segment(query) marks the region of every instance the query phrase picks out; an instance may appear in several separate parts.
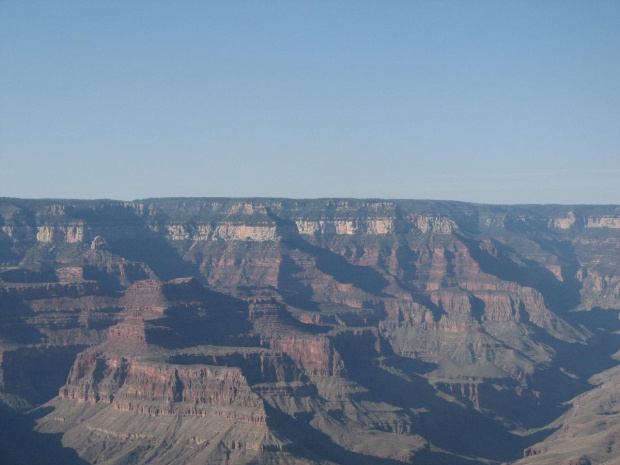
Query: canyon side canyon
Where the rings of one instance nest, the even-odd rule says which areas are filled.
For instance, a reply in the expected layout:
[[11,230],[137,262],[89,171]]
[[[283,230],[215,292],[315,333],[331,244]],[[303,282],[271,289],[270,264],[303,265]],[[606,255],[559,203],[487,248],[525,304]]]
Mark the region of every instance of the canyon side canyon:
[[417,200],[168,198],[131,201],[32,200],[0,198],[0,464],[386,464],[542,464],[575,465],[620,464],[620,206],[490,205]]

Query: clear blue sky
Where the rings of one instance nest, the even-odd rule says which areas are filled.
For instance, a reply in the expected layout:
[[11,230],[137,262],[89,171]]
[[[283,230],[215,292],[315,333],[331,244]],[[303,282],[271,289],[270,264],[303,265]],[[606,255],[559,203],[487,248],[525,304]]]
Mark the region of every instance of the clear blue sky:
[[0,196],[133,199],[155,196],[244,196],[430,198],[495,203],[620,203],[620,0],[446,1],[124,1],[0,0]]

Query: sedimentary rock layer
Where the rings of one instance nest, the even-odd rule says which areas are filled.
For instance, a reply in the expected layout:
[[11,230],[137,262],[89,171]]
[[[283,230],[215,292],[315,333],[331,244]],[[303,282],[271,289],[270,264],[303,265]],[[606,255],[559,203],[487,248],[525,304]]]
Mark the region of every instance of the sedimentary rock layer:
[[[328,199],[147,199],[134,202],[0,199],[0,418],[22,426],[12,437],[54,446],[46,433],[58,433],[76,461],[120,463],[497,463],[521,460],[525,463],[599,463],[618,459],[615,441],[616,352],[620,351],[620,206],[497,206],[435,201]],[[41,458],[0,441],[0,454],[19,464]]]

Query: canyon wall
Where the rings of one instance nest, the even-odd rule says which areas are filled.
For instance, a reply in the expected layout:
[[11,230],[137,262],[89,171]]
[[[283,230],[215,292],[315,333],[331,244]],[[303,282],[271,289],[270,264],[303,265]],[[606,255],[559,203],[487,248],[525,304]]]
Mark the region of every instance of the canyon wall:
[[[436,201],[329,199],[220,199],[147,199],[134,202],[0,199],[0,414],[20,420],[35,438],[58,432],[80,460],[149,463],[359,463],[496,463],[535,459],[598,463],[618,456],[615,446],[604,456],[593,452],[600,444],[583,431],[592,427],[589,414],[574,422],[569,412],[592,410],[601,389],[615,396],[620,300],[620,206],[498,206]],[[563,440],[583,436],[576,450],[567,449]],[[35,408],[36,424],[30,426],[24,413]],[[12,451],[12,462],[27,463]]]

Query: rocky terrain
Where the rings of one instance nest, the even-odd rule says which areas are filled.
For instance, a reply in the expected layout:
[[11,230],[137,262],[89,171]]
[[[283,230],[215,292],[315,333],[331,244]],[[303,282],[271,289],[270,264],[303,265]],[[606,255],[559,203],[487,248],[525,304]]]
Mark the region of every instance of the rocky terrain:
[[620,206],[498,206],[435,201],[328,199],[150,199],[130,202],[0,199],[0,463],[117,464],[257,463],[262,464],[586,464],[620,463],[620,367]]

